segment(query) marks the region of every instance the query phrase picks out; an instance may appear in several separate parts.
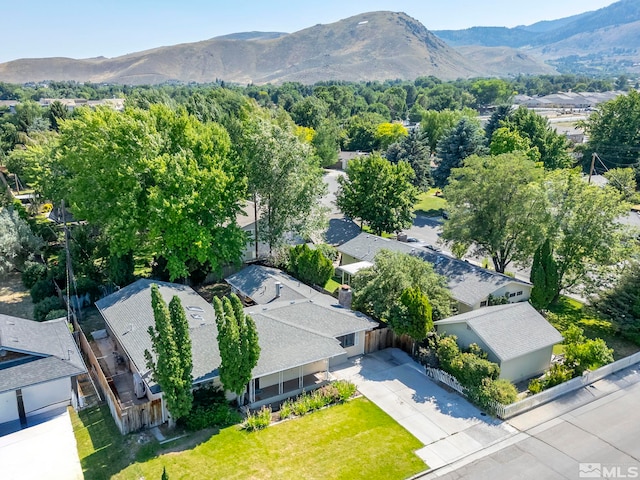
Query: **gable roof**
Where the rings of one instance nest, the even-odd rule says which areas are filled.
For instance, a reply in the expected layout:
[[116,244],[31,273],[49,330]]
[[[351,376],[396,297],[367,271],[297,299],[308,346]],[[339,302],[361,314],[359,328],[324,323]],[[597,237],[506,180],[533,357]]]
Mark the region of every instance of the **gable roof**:
[[81,374],[87,371],[76,344],[70,332],[65,318],[44,322],[39,322],[0,314],[0,351],[22,354],[11,360],[0,362],[0,392],[9,391],[44,382]]
[[379,324],[360,313],[342,307],[336,303],[319,304],[311,300],[304,300],[296,302],[279,302],[264,306],[254,306],[245,310],[254,317],[257,313],[262,317],[268,318],[318,334],[325,337],[334,338],[356,332],[370,330]]
[[383,249],[414,255],[432,264],[435,272],[445,277],[450,291],[457,301],[472,306],[485,299],[495,291],[509,284],[516,283],[530,287],[529,283],[495,272],[474,265],[443,254],[394,240],[388,239],[365,233],[336,248],[342,253],[362,261],[373,262],[376,254]]
[[[168,303],[175,294],[179,297],[186,311],[189,324],[189,334],[192,342],[193,372],[194,384],[217,377],[221,361],[217,341],[217,330],[213,306],[188,286],[142,279],[97,302],[97,306],[109,327],[111,334],[116,338],[149,386],[152,392],[160,392],[159,386],[152,381],[144,356],[144,350],[152,351],[152,344],[148,329],[154,322],[151,300],[151,284],[157,284],[164,300]],[[260,306],[245,310],[255,320],[261,352],[258,362],[252,373],[253,378],[343,354],[344,350],[333,337],[334,327],[328,333],[305,328],[311,320],[299,323],[292,321],[288,322],[262,311]],[[365,329],[361,319],[355,314],[341,313],[343,322],[358,328],[347,333]],[[318,322],[327,315],[326,311],[312,310],[313,315],[319,315]],[[277,302],[281,308],[284,304],[292,306],[289,302]]]
[[434,322],[434,325],[443,325],[465,323],[469,326],[496,356],[501,361],[507,361],[538,350],[554,345],[563,341],[562,335],[527,302],[493,306],[479,309]]
[[[244,296],[251,298],[257,304],[267,304],[276,301],[291,301],[315,298],[323,294],[278,269],[259,265],[250,265],[238,272],[226,278],[227,282]],[[276,281],[281,283],[280,297],[276,297]]]

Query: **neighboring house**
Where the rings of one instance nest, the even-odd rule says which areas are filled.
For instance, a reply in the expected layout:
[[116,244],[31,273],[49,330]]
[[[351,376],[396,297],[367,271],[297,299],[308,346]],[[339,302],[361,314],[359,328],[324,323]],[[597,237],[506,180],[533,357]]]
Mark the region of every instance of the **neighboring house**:
[[365,233],[336,248],[342,255],[340,270],[345,271],[345,266],[361,262],[373,262],[376,254],[383,249],[414,255],[432,264],[435,272],[445,277],[451,294],[458,304],[458,312],[463,313],[487,306],[489,301],[489,295],[495,298],[506,297],[511,303],[529,300],[532,284],[498,273],[491,271],[461,260],[417,246]]
[[[251,201],[247,201],[242,209],[242,211],[236,218],[236,222],[240,228],[244,231],[247,236],[247,241],[242,256],[242,262],[249,262],[257,259],[256,255],[255,240],[255,232],[256,224],[255,220],[256,214],[254,207],[255,203]],[[261,257],[269,254],[269,246],[262,242],[258,242],[258,256]]]
[[340,151],[338,157],[339,158],[338,162],[341,166],[342,170],[346,170],[349,162],[355,158],[359,158],[364,156],[368,156],[369,154],[368,152],[354,151]]
[[563,341],[561,334],[527,302],[493,306],[469,312],[434,322],[434,326],[439,334],[456,335],[460,348],[466,348],[472,343],[478,344],[488,355],[488,359],[500,365],[500,377],[516,382],[536,376],[546,371],[550,365],[554,345]]
[[[353,355],[353,350],[346,338],[342,347],[339,338],[373,328],[377,325],[370,320],[336,306],[326,306],[342,313],[334,315],[329,309],[318,313],[312,305],[299,306],[288,298],[284,305],[273,305],[266,309],[247,310],[254,318],[258,332],[261,353],[249,384],[248,400],[251,407],[280,400],[299,393],[304,389],[312,389],[327,382],[329,365]],[[218,347],[214,308],[188,286],[142,279],[95,303],[106,322],[108,336],[114,341],[116,353],[122,355],[126,371],[118,374],[122,383],[123,375],[128,375],[129,381],[123,384],[123,390],[137,381],[144,382],[144,389],[136,388],[141,392],[139,401],[160,402],[162,415],[155,424],[164,423],[168,418],[160,387],[152,379],[144,357],[145,350],[153,350],[148,330],[154,323],[151,301],[151,284],[157,284],[164,299],[169,302],[175,294],[179,297],[186,312],[192,344],[193,366],[193,386],[220,385],[218,369],[221,361]],[[329,329],[307,328],[308,324],[326,325],[331,323],[332,319],[350,326],[346,329],[335,327]],[[304,317],[320,315],[327,318]]]
[[87,372],[86,368],[68,326],[66,319],[39,322],[0,314],[0,430],[11,431],[30,425],[55,412],[66,409],[68,405],[77,405],[77,377]]

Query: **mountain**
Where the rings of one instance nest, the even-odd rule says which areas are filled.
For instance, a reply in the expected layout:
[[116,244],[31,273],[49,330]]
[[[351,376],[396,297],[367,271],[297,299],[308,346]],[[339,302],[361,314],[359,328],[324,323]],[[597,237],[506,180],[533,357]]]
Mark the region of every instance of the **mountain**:
[[290,34],[275,32],[248,32],[213,38],[205,41],[158,48],[108,59],[103,57],[79,60],[64,58],[22,59],[0,64],[0,81],[15,83],[48,80],[67,80],[137,84],[155,84],[170,81],[207,83],[218,79],[245,84],[277,83],[287,81],[295,81],[309,84],[325,80],[366,81],[394,79],[414,79],[419,76],[433,75],[442,79],[451,79],[493,75],[505,75],[524,72],[541,73],[539,62],[525,55],[510,64],[512,69],[499,67],[495,64],[488,69],[483,63],[468,59],[427,30],[420,22],[403,13],[371,12],[352,17],[327,25],[318,25]]
[[540,22],[527,26],[520,26],[512,28],[500,27],[474,27],[462,30],[449,30],[433,31],[436,35],[452,46],[507,47],[524,49],[529,54],[542,59],[564,72],[585,73],[616,73],[622,71],[638,71],[638,65],[633,65],[640,62],[640,0],[622,0],[598,10],[560,19]]

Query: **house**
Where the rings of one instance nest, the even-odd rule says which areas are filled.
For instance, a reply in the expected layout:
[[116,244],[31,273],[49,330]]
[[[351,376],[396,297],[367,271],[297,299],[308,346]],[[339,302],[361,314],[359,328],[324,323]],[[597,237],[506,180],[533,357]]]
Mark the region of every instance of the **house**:
[[348,273],[347,266],[361,262],[372,262],[379,251],[385,249],[414,255],[433,265],[434,271],[446,278],[448,287],[453,297],[457,302],[458,312],[462,313],[488,306],[490,294],[493,298],[506,297],[511,303],[529,300],[532,285],[528,283],[512,277],[488,270],[464,261],[456,259],[445,254],[415,246],[394,240],[388,239],[365,233],[363,233],[337,248],[342,255],[340,270]]
[[36,423],[41,419],[65,409],[69,405],[76,405],[78,395],[77,376],[88,372],[65,319],[39,322],[0,314],[0,431],[11,431]]
[[[254,309],[247,309],[256,323],[261,353],[248,387],[248,401],[251,408],[280,400],[326,383],[330,366],[364,350],[360,340],[365,330],[374,328],[377,324],[365,317],[332,304],[336,300],[324,294],[323,310],[318,310],[315,302],[303,297],[282,299],[265,307],[258,303]],[[95,303],[106,322],[106,335],[111,343],[102,354],[108,356],[110,347],[123,365],[113,387],[122,398],[129,399],[134,391],[139,398],[129,400],[133,405],[145,403],[160,405],[161,414],[152,421],[145,422],[145,426],[164,423],[168,418],[160,387],[152,378],[143,352],[153,350],[148,330],[154,323],[151,301],[151,284],[157,284],[163,298],[168,302],[176,295],[180,298],[188,318],[193,360],[193,386],[220,385],[218,369],[221,361],[217,341],[217,329],[213,307],[188,286],[142,279]],[[254,265],[244,269],[253,272]],[[309,303],[298,306],[298,301]]]
[[500,377],[516,382],[528,379],[544,372],[549,368],[552,356],[552,350],[554,345],[563,341],[561,334],[527,302],[522,303],[499,305],[476,310],[434,322],[435,329],[439,334],[456,335],[460,348],[466,348],[472,343],[479,345],[488,355],[488,359],[500,365]]

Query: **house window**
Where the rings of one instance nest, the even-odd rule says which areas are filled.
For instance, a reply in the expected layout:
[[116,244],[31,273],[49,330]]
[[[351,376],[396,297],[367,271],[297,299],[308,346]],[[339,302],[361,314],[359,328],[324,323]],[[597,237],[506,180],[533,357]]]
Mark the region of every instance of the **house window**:
[[487,301],[483,301],[480,303],[480,307],[486,307],[487,305]]
[[341,347],[345,348],[354,346],[355,344],[355,333],[351,333],[346,335],[335,338],[340,342]]
[[518,291],[517,294],[517,296],[519,296],[523,295],[523,291]]
[[516,293],[509,293],[509,298],[517,296],[516,295]]

